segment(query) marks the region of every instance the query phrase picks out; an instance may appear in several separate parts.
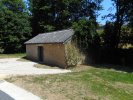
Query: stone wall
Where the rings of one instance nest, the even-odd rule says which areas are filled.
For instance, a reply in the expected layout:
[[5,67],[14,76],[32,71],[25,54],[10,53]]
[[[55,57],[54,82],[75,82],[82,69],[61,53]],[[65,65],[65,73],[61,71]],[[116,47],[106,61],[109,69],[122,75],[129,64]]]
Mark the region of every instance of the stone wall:
[[38,61],[38,46],[43,46],[43,62],[46,64],[54,66],[58,66],[64,68],[66,68],[67,67],[65,53],[65,48],[64,44],[28,44],[27,46],[26,44],[26,48],[27,58],[28,58],[32,60]]

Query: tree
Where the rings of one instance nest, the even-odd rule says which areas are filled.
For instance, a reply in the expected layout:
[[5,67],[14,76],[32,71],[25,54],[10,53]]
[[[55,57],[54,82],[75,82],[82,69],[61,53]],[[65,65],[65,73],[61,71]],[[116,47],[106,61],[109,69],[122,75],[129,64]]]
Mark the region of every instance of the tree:
[[101,50],[101,58],[103,58],[103,61],[106,62],[118,64],[119,62],[119,64],[124,62],[124,63],[129,60],[129,61],[131,60],[126,58],[128,58],[128,54],[131,55],[130,52],[132,51],[128,50],[125,50],[121,47],[126,44],[128,44],[129,45],[132,41],[133,36],[131,36],[131,29],[132,17],[133,5],[132,0],[112,0],[113,2],[113,4],[116,10],[116,13],[114,14],[109,14],[108,16],[112,15],[111,16],[114,20],[114,22],[107,22],[104,28],[103,43],[104,41],[103,48]]
[[[114,3],[115,8],[116,6],[116,12],[114,16],[115,20],[114,27],[114,34],[113,32],[115,39],[114,40],[115,44],[114,42],[114,47],[117,48],[120,41],[121,30],[122,24],[123,26],[125,19],[126,21],[126,13],[125,15],[126,11],[127,8],[126,7],[126,2],[123,1],[125,0],[112,0]],[[125,6],[122,4],[125,3]]]
[[130,11],[128,11],[129,15],[128,13],[129,21],[129,26],[131,27],[132,31],[133,34],[133,1],[131,0],[129,0],[129,5],[130,5],[128,10]]
[[115,44],[114,42],[114,47],[117,48],[118,48],[118,44],[119,44],[121,40],[122,30],[122,26],[125,25],[130,25],[130,27],[132,27],[133,13],[132,15],[133,9],[133,1],[131,0],[112,0],[113,2],[113,4],[116,9],[116,13],[113,15],[114,14],[109,14],[109,17],[111,15],[115,20],[114,24],[114,28],[113,32],[114,30],[113,34],[115,39],[114,40]]
[[103,38],[104,44],[102,45],[106,48],[112,49],[110,48],[115,48],[117,41],[116,43],[117,38],[116,33],[114,31],[115,26],[113,22],[106,22],[105,26],[104,27],[104,31]]
[[1,42],[0,42],[3,49],[4,49],[4,53],[9,53],[20,52],[24,51],[24,43],[28,38],[30,35],[31,29],[29,19],[29,15],[27,11],[25,3],[24,4],[23,0],[1,0],[0,3],[0,30]]
[[97,28],[95,24],[94,25],[95,21],[93,20],[88,20],[84,18],[84,19],[79,20],[78,22],[74,22],[73,24],[73,28],[75,31],[75,37],[77,41],[78,46],[80,46],[80,48],[88,49],[89,48],[93,45],[94,47],[94,45],[97,46],[94,44],[98,44],[98,41],[100,43],[98,36],[97,38],[98,35],[96,31],[96,27]]
[[95,12],[101,8],[100,4],[102,0],[68,0],[34,0],[30,0],[31,9],[32,19],[32,25],[33,33],[38,33],[50,31],[64,29],[68,28],[72,26],[73,22],[77,22],[84,17],[86,18],[95,20],[96,23],[96,21],[97,13]]

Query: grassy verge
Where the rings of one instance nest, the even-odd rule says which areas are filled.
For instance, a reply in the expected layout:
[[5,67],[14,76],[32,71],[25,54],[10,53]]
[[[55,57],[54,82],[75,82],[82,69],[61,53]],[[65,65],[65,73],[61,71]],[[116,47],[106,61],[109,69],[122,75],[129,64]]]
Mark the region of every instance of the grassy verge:
[[17,54],[0,54],[0,58],[21,58],[26,56],[26,54],[24,53],[19,53]]
[[45,99],[50,100],[131,100],[132,97],[133,99],[133,73],[118,72],[114,70],[108,69],[97,68],[89,67],[85,66],[85,68],[80,66],[80,67],[73,69],[74,72],[73,73],[54,75],[48,75],[36,76],[16,77],[7,79],[7,81],[11,82],[28,90],[37,95],[41,97],[45,100]]

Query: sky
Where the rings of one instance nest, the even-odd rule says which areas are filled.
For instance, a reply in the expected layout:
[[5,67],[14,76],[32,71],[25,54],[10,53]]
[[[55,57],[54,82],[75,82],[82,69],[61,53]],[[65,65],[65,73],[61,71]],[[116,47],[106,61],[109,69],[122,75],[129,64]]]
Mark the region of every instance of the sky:
[[112,1],[110,0],[103,0],[102,4],[101,5],[103,6],[103,10],[100,10],[99,13],[100,14],[97,20],[99,23],[104,25],[105,24],[107,20],[110,20],[108,19],[104,19],[103,21],[102,16],[106,15],[110,13],[115,13],[116,10],[115,9],[112,4]]

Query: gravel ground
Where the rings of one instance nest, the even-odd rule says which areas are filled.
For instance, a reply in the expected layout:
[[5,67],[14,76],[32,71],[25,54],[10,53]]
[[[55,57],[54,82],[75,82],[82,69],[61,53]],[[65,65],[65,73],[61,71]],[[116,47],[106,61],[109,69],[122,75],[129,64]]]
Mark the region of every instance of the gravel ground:
[[6,76],[10,75],[8,76],[15,75],[34,75],[39,74],[37,75],[46,74],[53,74],[66,73],[71,72],[70,70],[60,69],[47,69],[35,68],[34,65],[38,63],[32,62],[26,62],[16,61],[20,58],[6,58],[4,59],[0,59],[0,77]]

